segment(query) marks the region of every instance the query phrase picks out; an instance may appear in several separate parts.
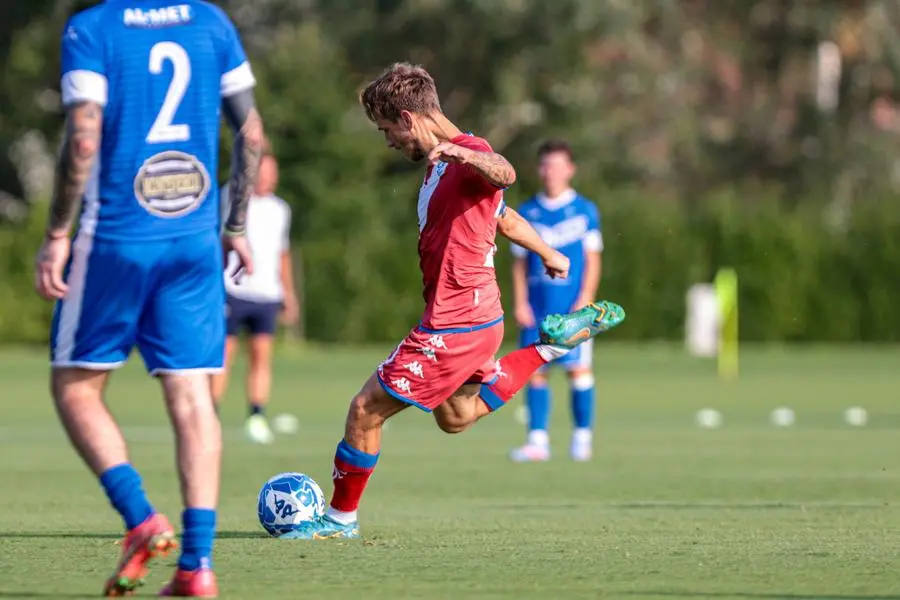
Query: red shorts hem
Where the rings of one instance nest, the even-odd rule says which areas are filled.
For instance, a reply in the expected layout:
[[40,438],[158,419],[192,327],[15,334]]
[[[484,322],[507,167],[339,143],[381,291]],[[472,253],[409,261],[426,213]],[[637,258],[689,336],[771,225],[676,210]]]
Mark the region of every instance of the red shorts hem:
[[431,413],[464,385],[484,383],[494,378],[496,367],[495,355],[501,345],[503,336],[503,326],[502,319],[488,325],[481,325],[438,332],[417,325],[378,368],[376,373],[380,384],[390,396]]

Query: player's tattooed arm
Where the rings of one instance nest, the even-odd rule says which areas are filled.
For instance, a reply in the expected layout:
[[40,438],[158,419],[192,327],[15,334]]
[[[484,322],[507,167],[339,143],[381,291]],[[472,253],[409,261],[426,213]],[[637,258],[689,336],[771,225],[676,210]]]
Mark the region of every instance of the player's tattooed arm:
[[433,164],[439,161],[468,165],[478,175],[495,186],[501,188],[506,188],[512,185],[516,179],[516,173],[514,168],[507,159],[498,153],[479,151],[449,142],[442,142],[435,145],[428,153],[428,159]]
[[264,146],[264,134],[262,120],[256,108],[252,90],[247,90],[225,98],[223,102],[224,113],[227,121],[235,132],[231,178],[229,182],[229,198],[231,202],[230,211],[225,224],[226,233],[239,235],[245,233],[247,214],[250,198],[255,187]]
[[73,105],[67,109],[65,135],[57,166],[46,235],[54,239],[68,236],[80,206],[99,148],[101,135],[103,110],[100,105],[92,102],[81,102]]
[[498,153],[492,152],[472,151],[466,158],[465,163],[471,167],[482,177],[495,186],[501,188],[506,188],[511,186],[516,180],[516,171],[509,161],[504,157]]

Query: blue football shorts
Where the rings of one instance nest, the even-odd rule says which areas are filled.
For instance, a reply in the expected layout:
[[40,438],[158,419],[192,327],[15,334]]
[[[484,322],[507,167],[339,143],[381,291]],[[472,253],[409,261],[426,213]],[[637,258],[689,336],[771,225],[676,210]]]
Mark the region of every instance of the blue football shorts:
[[81,232],[75,239],[66,275],[69,291],[65,299],[56,303],[51,329],[51,362],[54,367],[74,367],[99,370],[115,369],[125,363],[133,349],[137,347],[150,374],[189,372],[216,372],[223,368],[225,333],[225,300],[222,253],[218,232],[211,232],[147,242],[96,239]]

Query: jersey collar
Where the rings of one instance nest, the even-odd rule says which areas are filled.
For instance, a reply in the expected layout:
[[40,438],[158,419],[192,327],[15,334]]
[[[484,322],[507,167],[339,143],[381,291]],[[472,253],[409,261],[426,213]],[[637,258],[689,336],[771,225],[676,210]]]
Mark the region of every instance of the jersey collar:
[[537,201],[541,206],[543,208],[550,211],[557,210],[569,204],[574,201],[577,195],[571,187],[563,192],[558,196],[554,198],[549,198],[544,194],[540,192],[537,196]]

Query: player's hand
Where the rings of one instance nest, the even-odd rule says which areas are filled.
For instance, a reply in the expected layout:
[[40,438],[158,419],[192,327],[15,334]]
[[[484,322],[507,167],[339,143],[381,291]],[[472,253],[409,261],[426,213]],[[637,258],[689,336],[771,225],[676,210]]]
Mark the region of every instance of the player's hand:
[[299,321],[299,304],[295,295],[286,295],[283,301],[283,306],[281,316],[282,323],[289,326],[294,325]]
[[37,254],[35,262],[35,277],[34,284],[37,292],[43,299],[52,300],[63,299],[69,290],[63,278],[64,269],[69,257],[71,244],[69,237],[65,236],[53,238],[45,237],[43,244]]
[[553,279],[564,279],[568,277],[568,273],[570,266],[570,260],[564,255],[557,251],[553,251],[553,253],[543,259],[543,263],[548,276]]
[[536,323],[533,311],[530,305],[526,302],[516,304],[514,311],[514,315],[517,325],[521,328],[530,328],[535,327]]
[[431,151],[441,143],[428,125],[428,119],[424,117],[414,117],[410,129],[411,133],[423,152],[427,155],[430,155]]
[[245,235],[231,235],[227,233],[223,235],[222,242],[225,264],[228,265],[228,257],[230,252],[234,252],[237,258],[237,265],[230,269],[226,265],[226,274],[236,282],[243,274],[252,275],[254,271],[253,259],[251,249],[248,241]]
[[448,142],[441,142],[431,149],[428,155],[428,159],[431,164],[435,164],[439,162],[463,164],[467,162],[473,151],[467,148]]

